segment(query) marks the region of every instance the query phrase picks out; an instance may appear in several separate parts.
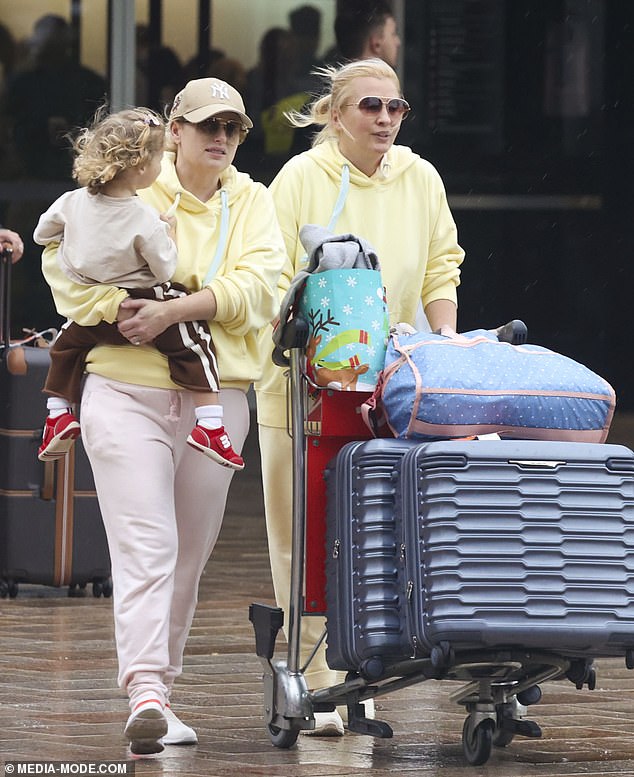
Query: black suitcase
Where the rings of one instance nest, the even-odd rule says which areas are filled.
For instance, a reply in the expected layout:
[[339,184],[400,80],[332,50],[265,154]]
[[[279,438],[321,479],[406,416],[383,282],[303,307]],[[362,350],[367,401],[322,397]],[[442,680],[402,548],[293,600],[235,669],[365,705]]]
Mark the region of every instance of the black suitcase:
[[567,656],[623,656],[634,648],[634,453],[623,446],[556,442],[474,440],[470,441],[436,441],[420,445],[402,457],[397,507],[403,515],[405,571],[401,594],[408,600],[405,610],[411,655],[424,656],[441,643],[456,650],[500,648],[543,649]]
[[326,583],[327,661],[330,668],[363,672],[366,676],[376,676],[382,672],[384,661],[407,659],[410,651],[408,635],[405,629],[402,593],[401,533],[395,516],[395,493],[397,482],[394,476],[398,462],[408,451],[417,446],[416,442],[394,439],[373,439],[345,444],[326,469],[327,515],[326,544]]
[[2,332],[0,340],[0,596],[16,596],[20,582],[59,587],[69,585],[69,593],[79,593],[90,582],[95,596],[110,595],[112,591],[109,554],[89,463],[79,439],[68,454],[61,459],[42,463],[36,458],[46,414],[46,398],[42,391],[50,360],[47,348],[10,344],[10,259],[3,254],[0,293]]

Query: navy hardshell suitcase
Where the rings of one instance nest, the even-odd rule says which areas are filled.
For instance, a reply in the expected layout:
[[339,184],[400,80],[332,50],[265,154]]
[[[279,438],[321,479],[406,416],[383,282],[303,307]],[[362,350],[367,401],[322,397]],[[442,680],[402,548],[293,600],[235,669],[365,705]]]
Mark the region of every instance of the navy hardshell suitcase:
[[402,578],[407,605],[405,610],[411,655],[426,655],[441,642],[456,650],[475,648],[537,648],[571,656],[623,656],[634,647],[634,453],[623,446],[584,443],[476,440],[472,441],[437,441],[420,445],[402,457],[397,506],[403,515],[405,573]]
[[326,547],[326,578],[327,662],[332,669],[361,670],[366,674],[380,673],[383,659],[401,660],[408,657],[410,649],[404,621],[401,574],[401,537],[395,514],[396,485],[395,472],[402,457],[420,443],[395,439],[374,439],[345,444],[326,470],[327,512]]
[[37,457],[46,411],[46,398],[42,391],[50,360],[48,348],[11,343],[9,336],[9,313],[10,267],[3,256],[0,296],[2,322],[0,344],[0,596],[17,596],[19,582],[59,587],[69,585],[69,592],[76,593],[91,582],[94,595],[111,595],[110,562],[105,532],[98,505],[90,465],[79,439],[68,454],[60,459],[43,463]]

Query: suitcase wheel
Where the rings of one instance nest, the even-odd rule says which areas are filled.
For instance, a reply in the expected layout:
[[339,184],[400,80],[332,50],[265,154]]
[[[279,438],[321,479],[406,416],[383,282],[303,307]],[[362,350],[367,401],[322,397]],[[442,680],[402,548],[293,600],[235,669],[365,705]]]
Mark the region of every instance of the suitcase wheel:
[[16,598],[19,590],[18,583],[13,580],[9,579],[0,579],[0,598],[5,598],[9,595],[9,598]]
[[495,727],[495,722],[491,719],[484,719],[474,727],[473,722],[475,716],[469,715],[466,719],[463,727],[462,738],[463,750],[465,757],[469,764],[476,766],[486,763],[491,755],[493,731]]
[[92,583],[92,590],[94,598],[98,598],[102,596],[105,598],[111,598],[113,590],[112,580],[109,576],[108,578],[98,579],[94,579]]

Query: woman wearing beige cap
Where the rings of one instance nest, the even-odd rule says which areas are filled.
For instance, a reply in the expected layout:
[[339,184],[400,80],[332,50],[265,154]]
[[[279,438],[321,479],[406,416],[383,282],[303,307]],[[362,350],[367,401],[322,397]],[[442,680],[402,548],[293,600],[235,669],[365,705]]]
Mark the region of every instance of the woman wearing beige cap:
[[246,390],[260,376],[261,364],[256,334],[276,314],[276,286],[284,260],[284,246],[269,191],[232,165],[238,147],[252,126],[239,93],[228,84],[212,77],[190,81],[174,100],[168,123],[168,146],[157,181],[138,195],[162,213],[175,213],[178,265],[172,280],[184,284],[192,294],[163,302],[126,298],[126,292],[111,286],[79,286],[61,272],[52,247],[45,249],[42,266],[60,312],[82,325],[123,319],[120,310],[135,314],[119,323],[120,332],[135,346],[97,346],[89,353],[81,405],[82,436],[90,459],[111,551],[115,629],[120,686],[127,691],[131,711],[124,731],[134,754],[159,753],[165,744],[189,744],[198,741],[194,730],[180,721],[168,705],[174,682],[182,670],[183,652],[195,610],[199,580],[220,531],[232,471],[197,454],[186,442],[195,414],[190,394],[170,381],[166,359],[151,342],[170,325],[201,319],[208,320],[217,356],[225,427],[239,451],[248,432],[249,418]]

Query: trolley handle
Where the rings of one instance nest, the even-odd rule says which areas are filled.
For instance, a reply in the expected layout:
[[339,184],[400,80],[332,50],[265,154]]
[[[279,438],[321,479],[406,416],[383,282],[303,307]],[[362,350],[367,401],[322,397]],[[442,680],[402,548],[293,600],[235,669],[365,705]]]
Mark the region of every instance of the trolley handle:
[[515,345],[521,345],[527,343],[527,326],[523,321],[515,319],[491,331],[496,334],[500,342],[506,342]]
[[280,339],[280,343],[275,345],[272,356],[273,362],[278,366],[287,368],[290,364],[290,360],[285,352],[295,349],[305,349],[308,342],[309,331],[307,321],[300,315],[294,317],[284,324],[278,324],[283,327]]

